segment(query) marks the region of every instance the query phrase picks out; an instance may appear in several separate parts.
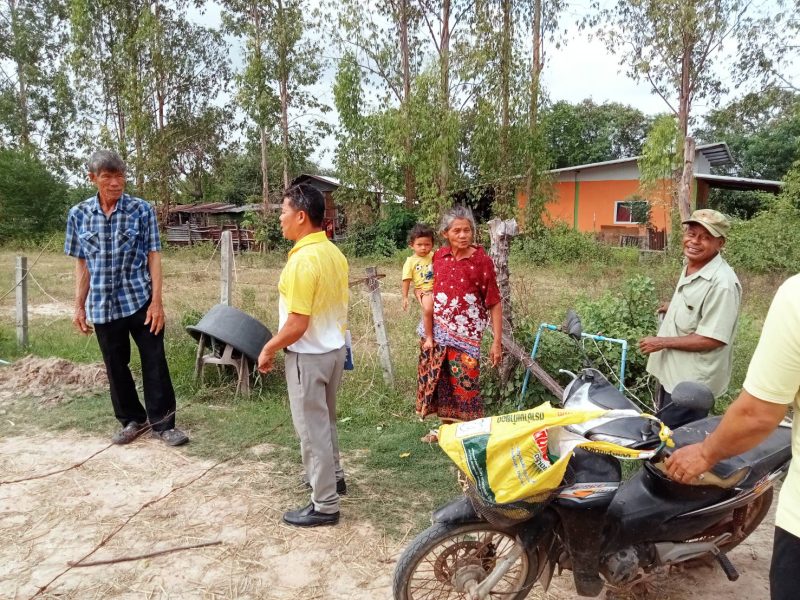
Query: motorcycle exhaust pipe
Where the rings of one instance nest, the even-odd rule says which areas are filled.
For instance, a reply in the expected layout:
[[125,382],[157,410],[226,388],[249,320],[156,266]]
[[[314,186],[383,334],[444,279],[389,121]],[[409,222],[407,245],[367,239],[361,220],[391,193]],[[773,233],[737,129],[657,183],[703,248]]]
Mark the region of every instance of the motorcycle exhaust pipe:
[[718,554],[719,550],[718,546],[728,540],[731,535],[730,533],[726,533],[709,542],[690,542],[680,543],[660,542],[654,544],[657,563],[661,566],[666,566],[688,561],[709,554]]

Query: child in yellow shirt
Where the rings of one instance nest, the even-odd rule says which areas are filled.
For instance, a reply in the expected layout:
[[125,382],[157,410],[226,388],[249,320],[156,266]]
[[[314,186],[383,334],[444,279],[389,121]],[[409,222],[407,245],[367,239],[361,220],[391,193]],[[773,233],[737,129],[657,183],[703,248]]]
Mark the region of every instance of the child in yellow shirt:
[[413,281],[414,293],[422,308],[425,338],[422,349],[433,349],[433,271],[432,262],[433,256],[434,232],[432,228],[423,223],[418,223],[410,230],[408,238],[410,247],[414,251],[413,255],[407,258],[404,264],[402,274],[402,282],[403,310],[408,311],[408,294]]

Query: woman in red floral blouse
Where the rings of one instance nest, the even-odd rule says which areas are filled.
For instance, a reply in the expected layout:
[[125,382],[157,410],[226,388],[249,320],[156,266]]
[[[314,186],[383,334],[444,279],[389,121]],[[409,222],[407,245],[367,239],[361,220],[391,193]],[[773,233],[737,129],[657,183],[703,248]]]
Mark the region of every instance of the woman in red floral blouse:
[[[470,420],[483,417],[484,410],[479,388],[480,348],[484,330],[491,321],[493,340],[488,356],[494,367],[501,361],[502,309],[493,262],[481,247],[474,244],[475,224],[470,210],[464,207],[455,207],[443,217],[441,231],[448,244],[437,251],[433,258],[434,282],[434,348],[427,350],[421,347],[418,372],[417,414],[422,418],[437,414],[443,423]],[[422,439],[427,442],[437,442],[435,433],[431,432]]]

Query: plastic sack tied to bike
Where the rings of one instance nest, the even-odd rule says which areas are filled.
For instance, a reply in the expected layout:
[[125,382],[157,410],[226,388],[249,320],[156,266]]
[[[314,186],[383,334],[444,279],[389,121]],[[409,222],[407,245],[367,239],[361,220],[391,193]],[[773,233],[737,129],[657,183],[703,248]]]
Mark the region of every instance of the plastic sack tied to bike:
[[[572,410],[555,408],[547,402],[534,408],[523,411],[454,424],[442,425],[439,431],[439,445],[472,483],[485,501],[497,504],[506,504],[522,500],[541,501],[560,486],[574,449],[578,447],[624,459],[644,459],[652,457],[658,450],[640,451],[606,441],[593,441],[568,431],[563,427],[595,420],[637,416],[649,419],[656,418],[630,410]],[[659,436],[664,444],[671,445],[670,430],[662,424]]]

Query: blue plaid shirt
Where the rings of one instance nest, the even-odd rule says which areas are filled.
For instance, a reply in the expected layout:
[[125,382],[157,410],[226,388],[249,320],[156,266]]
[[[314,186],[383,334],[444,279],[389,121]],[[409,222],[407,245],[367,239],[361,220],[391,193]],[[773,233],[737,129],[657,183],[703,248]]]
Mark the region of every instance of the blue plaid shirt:
[[66,254],[86,261],[90,277],[90,287],[86,302],[87,320],[101,324],[131,315],[144,306],[150,299],[152,291],[151,278],[148,263],[148,252],[160,251],[161,247],[156,216],[152,206],[142,199],[122,194],[109,218],[103,213],[96,195],[71,208],[67,220],[65,247]]

